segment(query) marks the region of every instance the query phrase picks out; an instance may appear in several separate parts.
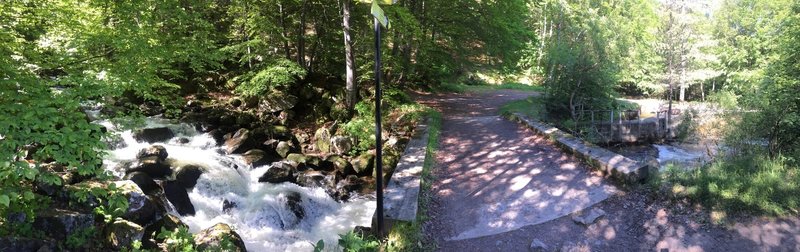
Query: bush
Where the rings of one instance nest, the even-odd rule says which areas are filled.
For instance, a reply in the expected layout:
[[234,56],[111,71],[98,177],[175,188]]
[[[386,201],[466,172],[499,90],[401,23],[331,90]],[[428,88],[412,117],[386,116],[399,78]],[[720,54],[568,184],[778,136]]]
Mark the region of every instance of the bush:
[[258,96],[267,93],[270,89],[281,88],[286,89],[293,83],[304,76],[306,74],[305,70],[294,62],[284,59],[280,59],[263,69],[253,75],[249,74],[237,77],[237,81],[241,81],[240,85],[236,87],[235,91],[246,97]]
[[[76,172],[83,176],[93,177],[105,175],[102,166],[101,154],[106,145],[100,140],[103,135],[100,126],[87,122],[85,114],[81,111],[79,102],[97,92],[91,88],[76,87],[65,90],[59,93],[51,91],[49,87],[33,79],[19,78],[20,86],[0,86],[0,101],[4,101],[0,109],[0,114],[14,120],[0,120],[0,224],[0,236],[11,234],[29,236],[31,232],[25,232],[33,221],[38,211],[48,207],[49,198],[35,193],[33,186],[38,183],[45,185],[61,185],[62,181],[53,171],[44,169],[43,164],[52,162],[64,166],[66,172]],[[21,223],[10,223],[7,218],[18,214],[26,217]],[[107,193],[103,196],[113,196]]]

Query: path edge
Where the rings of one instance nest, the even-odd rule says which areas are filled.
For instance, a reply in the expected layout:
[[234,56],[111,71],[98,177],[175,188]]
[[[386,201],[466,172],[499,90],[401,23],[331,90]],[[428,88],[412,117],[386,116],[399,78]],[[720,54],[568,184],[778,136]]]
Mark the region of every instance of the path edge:
[[404,151],[385,189],[384,202],[384,215],[386,222],[386,231],[391,230],[393,223],[398,221],[411,222],[416,221],[419,204],[419,200],[421,189],[421,178],[427,156],[427,149],[430,136],[429,129],[429,125],[433,119],[427,117],[419,123],[414,130],[414,134],[406,146]]
[[558,147],[563,150],[574,155],[587,163],[593,168],[601,171],[616,182],[624,186],[632,186],[644,182],[658,172],[658,168],[626,157],[612,152],[606,149],[585,141],[548,124],[532,119],[519,113],[503,114],[506,119],[522,124],[536,133],[546,137]]

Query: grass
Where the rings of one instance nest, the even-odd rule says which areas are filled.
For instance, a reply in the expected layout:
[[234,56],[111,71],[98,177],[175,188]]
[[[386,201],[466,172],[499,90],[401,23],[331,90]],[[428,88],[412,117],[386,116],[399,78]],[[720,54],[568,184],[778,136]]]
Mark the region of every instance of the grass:
[[505,83],[498,85],[485,84],[473,85],[469,85],[461,83],[443,83],[434,89],[435,91],[442,92],[452,92],[456,93],[475,92],[481,92],[493,90],[518,90],[523,91],[544,92],[544,86],[521,84],[523,83]]
[[515,113],[520,113],[534,119],[541,121],[545,120],[545,105],[543,101],[538,97],[532,96],[522,100],[518,100],[510,102],[502,106],[498,111],[503,115],[507,115]]
[[436,245],[430,244],[425,240],[421,226],[428,218],[427,212],[431,198],[430,193],[433,178],[431,170],[435,164],[435,152],[438,147],[439,136],[441,127],[441,114],[433,109],[428,109],[428,116],[430,119],[428,127],[429,135],[427,145],[426,155],[421,176],[421,183],[418,212],[416,221],[408,223],[397,223],[389,234],[386,242],[384,251],[433,251]]
[[689,171],[671,168],[664,174],[663,180],[671,186],[672,193],[680,197],[686,197],[696,201],[713,210],[740,213],[763,214],[777,216],[797,214],[800,206],[800,179],[797,168],[790,159],[781,157],[775,158],[769,158],[759,154],[737,156],[718,161],[701,168]]

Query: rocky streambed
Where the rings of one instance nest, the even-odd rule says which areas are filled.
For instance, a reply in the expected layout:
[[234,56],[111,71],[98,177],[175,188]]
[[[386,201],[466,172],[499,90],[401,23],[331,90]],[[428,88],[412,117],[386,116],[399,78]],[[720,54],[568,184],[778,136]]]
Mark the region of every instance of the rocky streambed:
[[[311,244],[321,239],[328,244],[336,244],[339,234],[348,232],[357,226],[369,226],[375,207],[373,192],[375,186],[373,177],[374,155],[367,153],[356,156],[347,156],[353,144],[350,138],[342,136],[330,136],[325,127],[317,131],[312,147],[317,153],[303,153],[301,146],[309,147],[292,134],[273,127],[251,129],[241,128],[231,132],[222,132],[218,129],[202,132],[201,124],[177,124],[157,119],[148,119],[146,127],[135,130],[116,131],[116,125],[104,122],[104,126],[116,134],[119,140],[110,144],[116,147],[105,160],[105,168],[122,179],[131,181],[145,197],[143,205],[154,204],[155,208],[173,216],[175,221],[187,226],[192,233],[198,233],[219,223],[227,225],[239,236],[249,251],[312,250]],[[139,223],[149,229],[163,218],[155,213],[151,218],[137,217]],[[153,246],[157,242],[145,235],[144,244]],[[387,166],[393,167],[392,158],[397,159],[390,154]],[[396,140],[392,139],[389,146],[399,146]]]

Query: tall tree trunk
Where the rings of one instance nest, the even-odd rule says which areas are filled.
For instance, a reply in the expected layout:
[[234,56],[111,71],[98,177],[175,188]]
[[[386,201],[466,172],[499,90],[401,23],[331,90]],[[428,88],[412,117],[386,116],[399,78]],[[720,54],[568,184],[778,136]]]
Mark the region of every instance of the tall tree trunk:
[[290,60],[291,58],[290,49],[288,41],[288,37],[289,39],[285,18],[286,18],[286,14],[284,10],[283,6],[280,2],[277,7],[279,7],[280,23],[282,29],[283,45],[285,53],[285,58]]
[[306,65],[305,58],[306,57],[305,52],[306,16],[306,12],[308,0],[303,0],[302,3],[300,12],[300,23],[298,28],[297,37],[297,64],[304,68],[307,69],[310,67]]
[[686,63],[684,59],[681,60],[680,68],[679,85],[680,83],[679,100],[681,102],[685,101],[686,83],[686,76],[685,78],[686,70]]
[[342,23],[345,49],[346,73],[346,101],[349,114],[353,113],[357,99],[357,90],[355,80],[355,71],[356,67],[355,62],[355,56],[351,34],[350,20],[351,0],[341,0],[342,4]]

